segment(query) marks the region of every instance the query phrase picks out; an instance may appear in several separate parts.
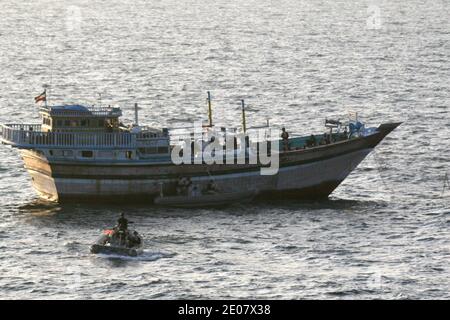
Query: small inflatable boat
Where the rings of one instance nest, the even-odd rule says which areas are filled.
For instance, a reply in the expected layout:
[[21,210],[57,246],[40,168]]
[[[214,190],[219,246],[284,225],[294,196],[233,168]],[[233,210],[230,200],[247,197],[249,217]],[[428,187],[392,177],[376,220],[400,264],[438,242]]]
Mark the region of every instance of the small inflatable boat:
[[154,203],[158,205],[164,206],[184,208],[203,207],[209,207],[229,205],[238,203],[246,201],[251,201],[255,196],[257,192],[251,191],[246,192],[215,193],[195,195],[188,195],[166,196],[160,196],[154,199]]
[[142,238],[136,231],[132,230],[126,230],[126,231],[114,229],[104,230],[103,233],[91,247],[90,249],[91,253],[96,254],[110,254],[128,256],[135,257],[143,253],[143,242]]

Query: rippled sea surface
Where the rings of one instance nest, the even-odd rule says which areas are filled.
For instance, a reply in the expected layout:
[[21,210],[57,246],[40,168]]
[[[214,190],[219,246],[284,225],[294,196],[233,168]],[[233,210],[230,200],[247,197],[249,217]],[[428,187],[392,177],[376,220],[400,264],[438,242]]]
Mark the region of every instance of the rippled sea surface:
[[[15,149],[0,147],[0,298],[13,299],[121,298],[126,299],[202,298],[347,299],[450,299],[450,189],[449,180],[450,136],[450,2],[442,0],[380,1],[347,1],[325,0],[297,1],[179,1],[171,0],[149,1],[62,1],[0,0],[2,15],[0,22],[0,123],[40,121],[33,97],[42,92],[42,84],[50,84],[49,103],[119,104],[125,110],[125,121],[133,119],[132,104],[140,103],[140,122],[167,127],[206,118],[205,91],[212,91],[215,122],[229,126],[239,125],[239,99],[244,98],[248,104],[247,123],[260,126],[269,118],[273,126],[285,125],[290,133],[305,134],[322,131],[324,117],[344,116],[352,109],[370,126],[389,121],[403,121],[325,202],[263,202],[212,210],[174,210],[141,205],[59,204],[40,202],[31,187],[30,180]],[[121,210],[127,212],[135,227],[145,236],[146,248],[143,257],[126,259],[91,256],[88,249],[102,229],[112,225]]]

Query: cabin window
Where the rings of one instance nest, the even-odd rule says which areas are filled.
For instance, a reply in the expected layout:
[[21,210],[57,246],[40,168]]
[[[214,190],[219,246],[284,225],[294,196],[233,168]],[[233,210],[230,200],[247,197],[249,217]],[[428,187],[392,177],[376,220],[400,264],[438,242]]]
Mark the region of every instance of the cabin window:
[[56,126],[59,127],[63,126],[62,125],[62,120],[57,120],[56,122]]
[[93,151],[81,151],[81,156],[85,158],[92,158],[93,156]]
[[53,154],[53,150],[49,150],[50,157],[51,156],[53,156],[54,152]]
[[75,127],[79,126],[78,125],[78,121],[76,120],[71,120],[70,122],[70,126]]
[[131,151],[126,151],[126,158],[131,159],[132,159],[133,152]]
[[104,121],[105,120],[102,119],[98,120],[98,125],[99,127],[103,127],[104,125]]
[[81,120],[80,123],[81,126],[87,126],[87,120]]
[[169,153],[168,152],[168,147],[164,146],[165,147],[158,147],[158,153],[165,154]]
[[66,120],[65,119],[64,124],[66,127],[70,126],[70,120]]

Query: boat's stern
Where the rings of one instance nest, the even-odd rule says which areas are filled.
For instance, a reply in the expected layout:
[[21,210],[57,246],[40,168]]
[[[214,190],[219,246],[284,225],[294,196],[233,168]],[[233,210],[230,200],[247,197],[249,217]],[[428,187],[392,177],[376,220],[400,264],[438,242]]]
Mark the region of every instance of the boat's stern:
[[33,150],[21,149],[20,151],[24,164],[25,169],[30,173],[32,185],[40,197],[52,201],[57,201],[59,197],[58,196],[58,192],[55,180],[52,176],[51,171],[51,167],[48,162],[45,156],[37,151]]

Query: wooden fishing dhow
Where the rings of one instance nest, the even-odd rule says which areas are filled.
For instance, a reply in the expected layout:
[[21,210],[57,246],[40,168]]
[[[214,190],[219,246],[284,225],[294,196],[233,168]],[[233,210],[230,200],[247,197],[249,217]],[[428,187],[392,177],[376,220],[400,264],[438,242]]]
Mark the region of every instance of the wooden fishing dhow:
[[[1,142],[20,150],[25,166],[32,178],[32,185],[42,197],[53,200],[78,199],[92,200],[107,199],[120,200],[134,198],[150,200],[158,196],[162,185],[166,194],[175,193],[179,177],[187,177],[198,186],[205,186],[212,180],[227,192],[251,192],[263,197],[326,198],[386,136],[401,123],[387,123],[371,128],[366,128],[358,121],[343,123],[336,121],[326,121],[327,126],[330,130],[330,134],[316,134],[313,142],[310,136],[289,138],[287,144],[280,139],[279,150],[270,150],[279,157],[279,168],[276,175],[262,175],[260,169],[265,166],[260,163],[228,164],[186,163],[178,165],[172,161],[171,153],[174,147],[173,130],[138,126],[136,105],[136,123],[127,127],[120,122],[121,109],[116,107],[90,107],[79,105],[41,106],[42,124],[1,124]],[[210,124],[204,131],[214,130],[210,111]],[[237,144],[243,144],[242,138]]]

